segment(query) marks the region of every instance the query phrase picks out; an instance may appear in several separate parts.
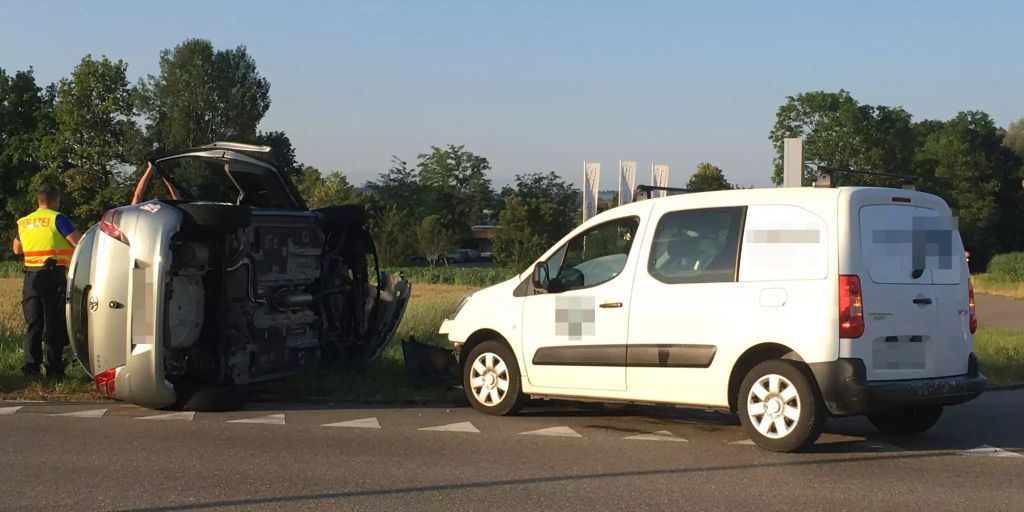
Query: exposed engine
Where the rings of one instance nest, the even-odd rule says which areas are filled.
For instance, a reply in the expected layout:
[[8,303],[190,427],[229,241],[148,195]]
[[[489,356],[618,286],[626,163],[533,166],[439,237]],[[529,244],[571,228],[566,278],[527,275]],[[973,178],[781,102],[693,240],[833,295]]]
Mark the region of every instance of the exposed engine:
[[372,243],[361,222],[327,222],[321,215],[262,212],[253,216],[250,227],[218,233],[195,229],[184,229],[174,237],[174,258],[167,296],[166,343],[169,349],[166,364],[168,378],[213,383],[245,384],[294,373],[324,359],[369,357],[365,338],[377,330],[371,330],[379,292],[369,279],[368,252],[372,252]]

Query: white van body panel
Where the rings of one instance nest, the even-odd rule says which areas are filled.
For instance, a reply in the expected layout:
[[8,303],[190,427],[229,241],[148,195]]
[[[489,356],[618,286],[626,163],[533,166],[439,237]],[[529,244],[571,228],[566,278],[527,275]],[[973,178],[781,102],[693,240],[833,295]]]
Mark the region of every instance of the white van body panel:
[[[608,210],[577,227],[538,259],[544,262],[576,235],[610,220],[633,214],[641,220],[625,266],[605,295],[588,289],[552,294],[514,296],[530,280],[532,266],[513,279],[475,293],[455,317],[444,322],[440,330],[458,347],[481,332],[495,331],[511,346],[522,374],[522,391],[529,395],[667,403],[714,408],[730,407],[730,383],[738,361],[751,349],[770,344],[788,348],[788,357],[810,364],[834,362],[841,358],[859,358],[866,364],[868,381],[914,379],[965,374],[974,339],[967,326],[968,273],[958,232],[952,232],[952,267],[913,279],[911,284],[873,282],[871,246],[861,243],[861,208],[876,206],[923,208],[922,215],[950,219],[950,208],[938,197],[920,192],[880,188],[776,188],[686,194],[636,202]],[[631,365],[624,361],[621,368],[565,365],[540,368],[532,364],[536,350],[556,341],[545,334],[553,331],[553,297],[577,292],[592,294],[596,303],[621,297],[624,324],[577,343],[638,346],[670,359],[676,356],[657,353],[660,347],[713,354],[707,366]],[[727,282],[666,283],[648,271],[660,219],[673,212],[733,207],[745,210],[734,280]],[[839,279],[841,275],[859,275],[863,291],[866,333],[858,339],[839,339]],[[920,293],[933,300],[929,308],[912,302]],[[880,226],[900,230],[908,227],[897,223],[890,226],[883,220]],[[532,308],[526,305],[531,299],[544,307]],[[897,345],[884,340],[897,335]]]

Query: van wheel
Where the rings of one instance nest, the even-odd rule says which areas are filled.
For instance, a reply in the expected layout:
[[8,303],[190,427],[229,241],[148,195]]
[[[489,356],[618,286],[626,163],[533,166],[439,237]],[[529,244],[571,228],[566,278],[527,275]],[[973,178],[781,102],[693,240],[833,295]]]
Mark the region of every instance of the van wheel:
[[904,435],[915,435],[925,432],[935,425],[943,412],[943,406],[913,406],[886,410],[879,413],[871,414],[867,416],[870,422],[880,431],[887,434]]
[[788,360],[771,360],[759,364],[751,369],[741,384],[737,400],[741,423],[749,437],[762,449],[779,452],[791,452],[804,450],[814,443],[822,431],[826,417],[824,403],[808,369],[801,363]]
[[522,393],[520,372],[514,355],[506,345],[498,341],[491,340],[478,344],[468,355],[463,370],[463,383],[467,398],[474,408],[486,414],[502,416],[515,414],[524,406],[528,398]]
[[185,411],[208,412],[223,412],[239,410],[244,404],[244,395],[239,389],[228,387],[182,386],[178,391],[178,400],[175,408]]

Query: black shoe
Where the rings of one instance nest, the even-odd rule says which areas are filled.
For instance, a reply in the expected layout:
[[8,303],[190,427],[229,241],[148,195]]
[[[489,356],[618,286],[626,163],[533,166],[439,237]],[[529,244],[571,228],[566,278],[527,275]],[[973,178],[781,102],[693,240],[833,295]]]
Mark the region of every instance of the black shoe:
[[37,379],[42,377],[39,365],[24,365],[21,369],[21,373],[26,377],[32,379]]

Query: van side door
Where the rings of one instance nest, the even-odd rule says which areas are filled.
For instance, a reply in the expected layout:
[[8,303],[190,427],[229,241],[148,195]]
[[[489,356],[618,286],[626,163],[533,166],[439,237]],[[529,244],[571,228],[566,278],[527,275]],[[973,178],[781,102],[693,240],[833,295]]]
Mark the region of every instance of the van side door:
[[546,259],[550,281],[546,289],[523,297],[522,336],[522,355],[528,380],[533,387],[605,390],[624,390],[628,315],[634,271],[638,257],[639,240],[642,236],[642,217],[630,215],[605,221],[579,233],[566,242]]

